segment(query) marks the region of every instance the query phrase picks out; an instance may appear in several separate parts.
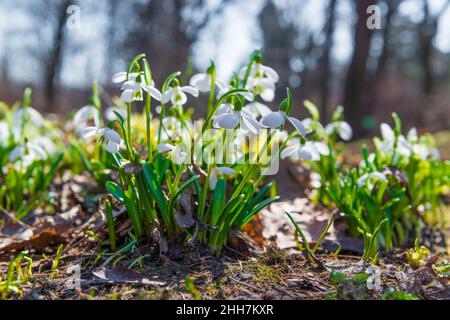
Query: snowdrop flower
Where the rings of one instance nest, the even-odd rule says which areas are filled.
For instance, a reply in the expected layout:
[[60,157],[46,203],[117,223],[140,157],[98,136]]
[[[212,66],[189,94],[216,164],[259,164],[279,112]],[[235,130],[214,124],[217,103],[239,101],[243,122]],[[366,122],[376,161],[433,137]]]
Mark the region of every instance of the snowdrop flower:
[[7,144],[10,136],[9,128],[8,124],[4,121],[0,121],[0,145],[4,145],[3,146]]
[[261,78],[257,77],[259,78],[249,78],[247,86],[247,89],[255,94],[259,95],[263,100],[267,102],[271,102],[274,100],[275,96],[275,91],[276,87],[274,82],[271,79],[267,78]]
[[15,124],[19,124],[22,123],[23,119],[26,118],[30,120],[34,125],[38,127],[43,125],[44,123],[44,119],[40,113],[35,109],[29,106],[28,106],[24,108],[20,108],[14,112],[13,116],[13,120]]
[[161,101],[162,95],[160,91],[156,89],[155,85],[153,81],[150,85],[146,85],[144,80],[142,76],[138,73],[130,73],[127,80],[127,72],[120,72],[113,76],[113,83],[123,83],[121,88],[122,92],[120,99],[126,103],[130,103],[134,101],[142,101],[143,97],[142,90],[143,90],[152,96],[155,100]]
[[244,107],[239,111],[234,111],[232,105],[228,104],[222,104],[218,109],[213,119],[213,127],[217,128],[232,129],[237,128],[240,124],[240,129],[245,133],[251,132],[257,135],[261,127],[259,123],[251,112]]
[[[279,76],[277,72],[272,68],[261,64],[260,62],[257,62],[252,65],[249,76],[247,84],[247,89],[252,92],[261,96],[264,101],[269,102],[273,101],[275,94],[275,85],[279,80]],[[245,67],[240,70],[239,75],[242,79],[244,77],[247,70],[247,68]]]
[[109,121],[113,121],[117,119],[117,117],[116,113],[117,113],[122,116],[123,120],[127,118],[127,112],[125,109],[115,106],[111,106],[107,108],[105,112],[105,118]]
[[303,160],[318,161],[320,160],[321,155],[328,156],[330,152],[328,147],[324,144],[320,142],[306,142],[303,144],[301,144],[300,139],[293,139],[291,145],[285,148],[281,153],[281,158],[284,159],[290,157],[295,161],[299,160]]
[[[252,65],[249,77],[254,78],[266,78],[270,80],[274,83],[277,83],[279,80],[279,76],[277,72],[272,68],[264,65],[259,62],[257,62]],[[247,70],[247,67],[243,67],[239,72],[239,77],[242,78],[244,77]]]
[[[187,120],[183,123],[188,127],[185,127],[179,119],[175,117],[170,116],[163,118],[162,123],[161,141],[165,141],[177,139],[180,139],[184,141],[189,141],[191,138],[191,133],[193,130],[193,125],[191,121]],[[155,132],[155,139],[158,135],[159,134],[157,130]]]
[[418,143],[419,139],[418,138],[418,133],[416,128],[414,127],[410,129],[407,135],[407,141],[412,144],[417,143]]
[[37,138],[32,141],[32,144],[36,145],[40,147],[49,155],[51,155],[55,153],[57,149],[57,148],[54,142],[49,138],[45,136],[42,136]]
[[103,145],[104,145],[106,151],[113,154],[118,153],[123,143],[122,139],[118,133],[112,129],[108,128],[90,127],[86,127],[81,130],[80,133],[81,138],[88,139],[94,136],[98,137],[104,141]]
[[176,105],[181,106],[187,103],[187,98],[186,93],[187,93],[195,97],[199,97],[199,93],[198,89],[192,86],[187,86],[179,87],[181,86],[176,86],[174,87],[170,87],[163,95],[161,101],[162,103],[166,103],[170,101],[171,101],[173,105]]
[[[198,91],[203,92],[209,92],[211,88],[212,76],[208,73],[198,73],[191,77],[190,81],[190,85],[198,89]],[[227,83],[220,79],[216,78],[215,85],[219,88],[219,92],[227,88],[228,87]]]
[[316,188],[314,189],[319,189],[322,185],[322,179],[320,175],[320,174],[313,172],[310,175],[310,183],[311,187]]
[[76,128],[80,129],[86,127],[87,125],[88,120],[92,119],[94,123],[95,127],[100,125],[100,115],[99,110],[95,107],[91,105],[87,105],[78,110],[74,116],[73,120],[73,124]]
[[25,168],[32,164],[35,160],[45,160],[47,157],[46,153],[44,149],[38,145],[27,141],[24,145],[18,146],[12,150],[9,156],[9,162],[15,162],[18,158],[19,160],[14,166],[17,171],[21,168]]
[[322,125],[319,121],[316,121],[311,118],[307,118],[303,120],[302,119],[302,123],[306,129],[306,130],[308,134],[314,132],[312,131],[320,132],[318,133],[323,132],[324,129]]
[[358,187],[360,188],[364,186],[367,186],[370,191],[372,191],[374,187],[375,184],[379,181],[383,181],[388,182],[388,180],[382,173],[378,172],[374,172],[370,173],[367,173],[360,177],[357,182]]
[[262,117],[267,115],[271,113],[272,111],[269,107],[261,103],[257,102],[253,102],[251,103],[246,105],[245,108],[252,113],[255,117],[259,117],[260,116]]
[[[126,81],[127,81],[127,72],[120,72],[113,75],[112,80],[113,83],[122,83]],[[129,79],[131,80],[135,80],[137,78],[138,74],[136,73],[130,73],[129,75]]]
[[342,140],[347,141],[351,140],[353,136],[353,131],[351,127],[347,122],[343,121],[336,121],[329,124],[325,127],[325,131],[326,131],[328,135],[330,135],[336,132]]
[[162,153],[168,153],[170,158],[175,164],[180,165],[184,163],[186,159],[187,155],[188,154],[184,151],[180,147],[171,145],[171,144],[166,143],[162,143],[157,146],[157,150]]
[[272,112],[263,116],[260,122],[263,127],[268,128],[274,129],[279,128],[285,124],[286,120],[288,120],[302,136],[306,135],[307,133],[306,129],[302,122],[296,118],[287,116],[285,112],[283,111],[279,111],[275,112]]
[[[396,138],[394,131],[387,123],[381,123],[380,127],[382,138],[382,140],[378,147],[381,152],[385,154],[392,153],[394,150]],[[400,135],[397,139],[397,147],[396,152],[400,155],[407,157],[411,156],[411,151],[412,147],[403,135]]]
[[211,172],[209,178],[209,186],[210,190],[215,190],[217,184],[218,178],[219,177],[221,176],[232,175],[236,174],[236,171],[231,168],[227,167],[215,167]]
[[425,160],[431,157],[435,159],[440,160],[440,154],[438,149],[434,147],[434,145],[427,143],[427,139],[420,139],[419,141],[419,136],[416,128],[414,127],[409,130],[406,138],[408,143],[409,143],[413,154],[421,160]]

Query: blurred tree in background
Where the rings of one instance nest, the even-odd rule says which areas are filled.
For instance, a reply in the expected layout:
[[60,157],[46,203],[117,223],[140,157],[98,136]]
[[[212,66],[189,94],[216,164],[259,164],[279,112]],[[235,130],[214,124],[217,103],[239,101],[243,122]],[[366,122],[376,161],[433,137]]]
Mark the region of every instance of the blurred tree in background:
[[[281,75],[280,87],[289,86],[293,88],[299,114],[302,99],[311,99],[319,106],[326,121],[337,105],[342,104],[358,136],[362,136],[374,129],[377,122],[388,119],[391,112],[396,111],[408,122],[437,129],[449,127],[450,95],[450,43],[444,39],[450,39],[450,0],[260,0],[250,1],[228,0],[100,0],[95,2],[87,0],[28,0],[24,1],[0,0],[0,99],[10,103],[19,99],[24,86],[31,85],[36,89],[35,106],[45,111],[64,112],[81,106],[88,98],[90,85],[95,79],[101,83],[105,103],[111,103],[110,96],[115,91],[110,82],[111,75],[126,68],[125,62],[138,53],[145,52],[149,57],[157,84],[161,84],[165,76],[176,70],[197,69],[205,68],[211,59],[215,59],[222,77],[231,77],[229,69],[236,69],[245,64],[246,55],[257,47],[262,49],[266,64],[273,66]],[[78,5],[82,13],[81,29],[68,30],[68,5]],[[366,27],[370,14],[366,8],[377,4],[381,13],[381,29],[372,30]],[[284,97],[277,96],[274,105]]]

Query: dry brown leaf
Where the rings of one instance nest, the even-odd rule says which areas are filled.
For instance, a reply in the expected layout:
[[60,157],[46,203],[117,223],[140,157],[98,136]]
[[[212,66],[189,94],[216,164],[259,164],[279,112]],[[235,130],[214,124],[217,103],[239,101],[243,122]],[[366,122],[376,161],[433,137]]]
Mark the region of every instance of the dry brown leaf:
[[92,272],[94,276],[109,283],[123,283],[136,284],[158,286],[163,286],[166,284],[165,282],[155,281],[146,278],[141,274],[135,271],[129,269],[121,268],[109,269],[102,267],[96,269]]

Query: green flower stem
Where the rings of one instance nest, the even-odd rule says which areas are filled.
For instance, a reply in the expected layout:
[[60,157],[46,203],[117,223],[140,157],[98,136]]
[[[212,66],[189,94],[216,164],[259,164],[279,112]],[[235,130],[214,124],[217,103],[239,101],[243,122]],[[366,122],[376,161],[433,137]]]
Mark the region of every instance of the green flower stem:
[[151,137],[151,95],[147,93],[146,106],[145,104],[146,122],[146,128],[147,144],[148,160],[152,162],[153,156],[152,144]]
[[161,141],[162,132],[163,126],[163,120],[165,117],[165,104],[161,104],[161,111],[159,119],[158,136],[158,145]]
[[209,113],[207,118],[204,124],[202,129],[202,133],[204,133],[207,129],[211,128],[212,123],[212,119],[217,110],[221,104],[229,98],[241,92],[247,92],[247,90],[243,89],[235,89],[230,91],[219,99],[218,100],[212,109]]
[[131,118],[132,110],[131,103],[128,103],[127,106],[127,137],[129,140],[130,146],[132,141],[131,138]]
[[207,195],[209,187],[209,178],[211,174],[212,170],[212,166],[211,165],[208,169],[207,177],[205,178],[205,182],[202,190],[202,194],[200,196],[199,203],[199,207],[198,216],[200,220],[200,221],[205,222],[204,219],[205,210],[206,202]]
[[215,70],[213,70],[211,76],[211,84],[209,96],[208,107],[208,114],[210,114],[214,105],[215,90],[216,74]]

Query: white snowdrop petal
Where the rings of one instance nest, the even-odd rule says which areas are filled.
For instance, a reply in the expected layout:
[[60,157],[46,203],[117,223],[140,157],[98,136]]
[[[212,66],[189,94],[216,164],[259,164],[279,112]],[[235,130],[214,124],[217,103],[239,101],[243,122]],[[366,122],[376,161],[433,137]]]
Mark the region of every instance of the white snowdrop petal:
[[266,76],[272,80],[274,82],[278,82],[279,80],[279,75],[273,68],[266,66],[261,66],[262,69]]
[[195,97],[198,97],[199,95],[199,90],[196,88],[192,86],[184,86],[180,88],[181,91],[189,94]]
[[229,87],[225,87],[227,88],[221,89],[218,93],[217,98],[219,99],[228,92],[229,92]]
[[209,176],[209,186],[210,190],[215,190],[217,183],[217,171],[215,170],[213,170]]
[[223,115],[223,114],[232,112],[233,108],[233,105],[229,104],[221,104],[218,108],[215,114],[215,118],[216,117]]
[[170,89],[165,92],[164,93],[162,96],[161,102],[164,103],[165,103],[169,102],[174,94],[174,90],[172,89]]
[[236,174],[236,171],[234,169],[227,167],[217,167],[217,170],[222,174],[227,175],[231,175]]
[[120,148],[120,144],[115,143],[114,141],[110,140],[111,141],[107,141],[107,143],[105,145],[105,150],[110,153],[114,154],[119,152]]
[[353,136],[353,131],[350,125],[346,122],[342,121],[339,125],[339,136],[340,136],[342,140],[347,141],[351,140]]
[[272,102],[274,100],[275,96],[275,91],[272,89],[264,89],[260,95],[263,100],[267,102]]
[[232,112],[234,113],[225,114],[217,118],[217,123],[216,123],[218,127],[228,129],[235,129],[238,125],[240,121],[240,118],[238,113],[236,112]]
[[174,153],[172,157],[172,159],[176,164],[180,165],[184,163],[187,156],[187,153],[178,148],[174,148],[176,149],[172,152]]
[[176,90],[171,98],[171,101],[173,105],[183,105],[187,102],[187,98],[186,94],[182,91],[180,90]]
[[334,134],[333,133],[335,129],[335,124],[333,123],[329,123],[327,126],[326,124],[325,131],[328,135]]
[[270,79],[268,78],[260,78],[258,81],[259,86],[260,86],[264,89],[269,89],[273,91],[275,91],[276,85],[275,87],[275,83]]
[[37,145],[44,149],[47,154],[51,154],[55,152],[56,150],[56,146],[49,138],[42,136],[44,137],[39,137],[35,139],[34,139],[32,143]]
[[195,74],[190,80],[190,84],[191,86],[196,88],[201,92],[207,92],[210,90],[211,84],[210,76],[206,74],[200,73],[199,74]]
[[126,90],[122,92],[121,97],[120,97],[122,101],[126,103],[130,103],[133,102],[134,98],[133,100],[134,91],[132,90]]
[[205,74],[201,73],[196,73],[198,74],[193,75],[190,80],[189,83],[192,86],[196,86],[197,82],[201,81],[203,78],[204,80]]
[[150,94],[152,97],[158,101],[161,101],[162,99],[162,95],[160,91],[153,86],[143,86],[143,90]]
[[291,146],[287,147],[282,151],[280,156],[282,159],[286,159],[286,158],[291,156],[300,150],[298,145],[296,146]]
[[299,149],[298,155],[299,159],[308,160],[306,161],[313,160],[313,150],[311,148],[303,147]]
[[256,103],[256,108],[260,115],[263,116],[264,116],[272,112],[272,110],[267,106],[261,103]]
[[357,181],[357,184],[359,188],[360,188],[365,185],[368,178],[368,174],[364,174],[364,175],[360,177]]
[[35,109],[31,107],[27,107],[26,109],[32,123],[37,126],[41,126],[43,124],[44,120],[44,119],[40,113]]
[[287,117],[288,121],[292,124],[299,133],[304,136],[307,134],[307,130],[306,129],[301,121],[293,117]]
[[119,134],[115,131],[109,128],[105,128],[103,132],[103,136],[104,136],[106,140],[115,142],[116,144],[120,144],[121,140],[121,138]]
[[258,102],[254,102],[247,104],[243,109],[244,111],[244,109],[251,113],[256,115],[257,116],[264,116],[272,112],[272,111],[270,108],[263,104]]
[[98,134],[100,130],[98,127],[86,127],[81,130],[79,134],[81,138],[86,139],[87,139]]
[[248,92],[239,92],[238,94],[242,96],[243,97],[248,101],[253,101],[254,99],[254,95],[252,93]]
[[9,161],[12,162],[19,158],[23,157],[24,156],[24,152],[25,148],[24,146],[19,146],[15,148],[11,151],[11,152],[9,156]]
[[113,83],[121,83],[126,81],[127,79],[127,72],[120,72],[113,75],[112,80]]
[[125,120],[127,116],[127,114],[126,110],[123,109],[116,106],[111,106],[107,108],[105,112],[105,116],[108,121],[113,121],[117,119],[117,117],[116,113],[117,113],[123,117]]
[[0,145],[4,145],[5,142],[6,144],[8,140],[10,135],[9,131],[9,127],[7,123],[3,121],[0,121]]
[[165,143],[162,143],[158,145],[157,148],[158,151],[163,153],[165,152],[172,151],[176,148],[175,147],[169,144]]
[[407,140],[410,142],[414,143],[418,141],[418,133],[416,128],[414,127],[410,129],[407,135]]
[[285,121],[285,114],[281,112],[270,112],[272,113],[268,114],[262,118],[260,122],[263,127],[274,129],[279,127],[283,125]]
[[373,173],[369,173],[365,174],[359,178],[357,182],[359,188],[365,185],[369,182],[371,182],[369,188],[370,189],[374,188],[373,187],[373,183],[375,183],[378,181],[383,181],[387,182],[388,181],[387,179],[382,173],[378,172],[371,172]]
[[128,75],[128,80],[131,81],[136,81],[138,77],[139,75],[140,77],[140,74],[135,72],[133,72]]
[[220,79],[216,79],[216,85],[220,91],[228,88],[228,84],[224,81]]
[[329,148],[326,144],[319,142],[315,142],[313,145],[317,150],[320,154],[327,156],[331,153],[330,152]]
[[257,134],[261,128],[259,122],[250,115],[246,115],[242,110],[241,115],[241,120],[242,118],[244,125],[245,123],[245,128],[252,132],[252,133]]
[[74,121],[74,125],[78,126],[84,123],[88,120],[89,117],[91,112],[90,110],[90,106],[85,106],[78,110],[74,116],[73,121]]
[[394,131],[392,129],[388,124],[384,123],[383,122],[380,126],[381,134],[383,138],[383,139],[387,140],[394,139],[395,137]]
[[44,149],[38,145],[37,145],[33,143],[28,143],[27,146],[30,152],[30,153],[34,154],[35,157],[40,159],[42,160],[47,158],[47,155]]
[[133,81],[129,80],[130,81],[126,81],[121,87],[121,90],[131,90],[135,91],[140,89],[140,85],[137,83]]

